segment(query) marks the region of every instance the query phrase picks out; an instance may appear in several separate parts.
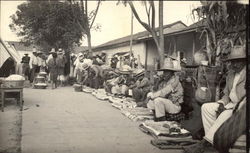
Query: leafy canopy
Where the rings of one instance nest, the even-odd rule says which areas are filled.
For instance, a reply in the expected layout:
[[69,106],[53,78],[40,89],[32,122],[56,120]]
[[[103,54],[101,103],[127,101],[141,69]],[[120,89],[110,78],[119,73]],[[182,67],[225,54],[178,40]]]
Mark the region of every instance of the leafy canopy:
[[[59,48],[70,49],[74,43],[79,44],[83,36],[83,32],[79,26],[80,26],[76,21],[75,16],[80,16],[81,13],[79,8],[75,5],[72,6],[67,3],[64,3],[56,1],[29,1],[18,6],[18,9],[15,14],[11,16],[12,24],[9,25],[12,30],[16,32],[18,36],[22,37],[22,42],[26,44],[34,44],[40,47],[44,51],[48,51],[52,48]],[[82,21],[80,23],[84,24],[84,18],[77,18]],[[74,14],[73,16],[72,9],[74,9]]]

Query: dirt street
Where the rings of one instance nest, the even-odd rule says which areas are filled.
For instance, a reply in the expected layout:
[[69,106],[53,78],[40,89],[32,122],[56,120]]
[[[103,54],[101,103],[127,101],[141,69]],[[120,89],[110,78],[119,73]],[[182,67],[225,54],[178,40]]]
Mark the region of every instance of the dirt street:
[[[48,89],[44,90],[36,89],[25,89],[24,94],[25,103],[24,106],[24,110],[22,113],[22,140],[21,145],[22,153],[50,153],[54,152],[67,153],[128,153],[162,153],[167,151],[165,150],[161,150],[149,144],[152,137],[141,132],[138,127],[138,123],[133,122],[121,114],[120,111],[114,108],[106,101],[102,101],[98,100],[90,94],[86,94],[82,92],[74,92],[73,87],[64,87],[54,90]],[[178,153],[182,151],[167,150],[168,153]]]

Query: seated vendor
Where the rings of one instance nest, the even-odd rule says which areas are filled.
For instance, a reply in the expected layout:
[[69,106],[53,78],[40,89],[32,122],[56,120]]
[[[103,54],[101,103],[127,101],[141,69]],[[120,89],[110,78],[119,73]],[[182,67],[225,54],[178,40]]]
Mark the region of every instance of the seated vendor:
[[163,76],[161,82],[160,82],[157,90],[153,92],[149,92],[147,95],[148,103],[147,102],[147,107],[153,110],[155,114],[155,121],[162,121],[166,120],[166,116],[165,118],[166,113],[172,114],[176,114],[180,112],[181,111],[181,107],[180,105],[183,101],[183,89],[178,77],[175,74],[176,71],[180,71],[175,68],[174,68],[172,60],[170,58],[166,58],[164,62],[164,64],[163,68],[158,71],[163,71]]
[[147,93],[150,91],[150,85],[149,76],[149,72],[144,72],[140,73],[135,76],[137,79],[137,80],[134,86],[135,86],[132,90],[132,95],[136,102],[141,102],[145,100],[146,98]]
[[119,77],[119,81],[115,83],[117,84],[113,86],[111,90],[111,92],[115,95],[120,95],[124,96],[127,95],[128,91],[127,80],[127,76],[128,75],[124,74]]
[[[205,131],[205,135],[202,141],[192,146],[186,147],[184,149],[186,153],[197,153],[195,152],[203,153],[207,147],[213,145],[214,141],[214,136],[216,132],[226,120],[228,120],[234,113],[237,110],[246,102],[246,92],[245,88],[246,74],[246,65],[245,61],[246,55],[244,49],[232,49],[230,54],[227,60],[230,64],[229,68],[229,72],[227,76],[226,82],[226,86],[224,90],[224,95],[220,101],[203,104],[201,109],[201,113],[203,125]],[[232,131],[228,131],[229,135]]]

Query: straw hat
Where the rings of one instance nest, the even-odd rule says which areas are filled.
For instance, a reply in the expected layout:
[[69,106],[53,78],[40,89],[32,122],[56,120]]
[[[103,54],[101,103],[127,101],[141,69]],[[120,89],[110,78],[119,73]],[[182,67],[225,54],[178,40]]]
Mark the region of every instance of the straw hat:
[[137,78],[144,75],[145,73],[145,71],[141,71],[143,72],[140,72],[136,74],[135,73],[135,77],[137,77]]
[[160,71],[180,71],[180,69],[176,68],[174,62],[173,64],[173,59],[171,58],[165,58],[163,67],[157,70]]
[[37,53],[37,50],[34,46],[32,50],[33,53]]
[[245,46],[234,46],[231,50],[230,54],[229,54],[227,59],[225,60],[227,61],[237,59],[242,59],[246,58],[246,55]]
[[50,52],[51,53],[56,53],[55,48],[52,48]]

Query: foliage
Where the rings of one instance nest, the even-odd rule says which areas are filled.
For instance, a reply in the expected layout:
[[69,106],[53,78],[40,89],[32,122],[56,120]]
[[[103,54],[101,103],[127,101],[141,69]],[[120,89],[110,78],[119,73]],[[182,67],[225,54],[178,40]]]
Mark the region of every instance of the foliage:
[[[76,21],[83,33],[83,34],[87,36],[88,48],[88,49],[91,55],[92,53],[91,36],[91,30],[96,30],[96,31],[101,29],[101,25],[99,24],[94,25],[94,22],[96,18],[99,9],[100,3],[101,5],[101,0],[99,0],[97,1],[97,5],[95,9],[89,12],[88,11],[88,1],[86,0],[68,0],[68,1],[72,7],[71,10],[72,13],[75,21]],[[80,10],[80,14],[75,13],[73,6],[75,6]]]
[[[71,7],[69,4],[56,1],[50,1],[52,2],[44,1],[29,1],[18,6],[18,9],[15,14],[11,16],[12,22],[9,26],[13,31],[17,32],[17,35],[22,37],[22,42],[29,44],[34,44],[40,47],[41,50],[45,51],[49,51],[52,47],[56,48],[60,48],[69,49],[72,47],[73,43],[79,44],[83,36],[82,31],[79,26],[74,19],[71,9],[72,8],[74,9],[75,15],[80,16],[80,10],[75,6]],[[82,18],[81,20],[82,24],[84,21]]]
[[245,21],[247,10],[246,5],[239,4],[235,1],[209,1],[203,0],[201,2],[202,6],[197,8],[193,10],[193,14],[196,12],[200,20],[204,20],[206,27],[205,31],[207,39],[207,50],[209,55],[210,63],[214,65],[215,64],[216,56],[220,58],[221,57],[225,56],[230,52],[230,48],[235,45],[244,44],[245,42],[244,37],[245,39],[245,33],[241,31],[246,28],[245,25]]
[[117,4],[119,4],[121,3],[126,6],[128,3],[130,7],[133,14],[137,20],[152,36],[157,48],[159,55],[160,65],[162,66],[164,62],[165,55],[164,54],[164,45],[163,26],[163,1],[159,1],[159,34],[157,31],[155,27],[156,15],[155,10],[156,12],[155,6],[155,2],[153,1],[141,1],[142,5],[144,5],[145,10],[147,15],[147,22],[142,21],[133,3],[133,1],[129,0],[118,0]]

